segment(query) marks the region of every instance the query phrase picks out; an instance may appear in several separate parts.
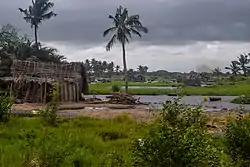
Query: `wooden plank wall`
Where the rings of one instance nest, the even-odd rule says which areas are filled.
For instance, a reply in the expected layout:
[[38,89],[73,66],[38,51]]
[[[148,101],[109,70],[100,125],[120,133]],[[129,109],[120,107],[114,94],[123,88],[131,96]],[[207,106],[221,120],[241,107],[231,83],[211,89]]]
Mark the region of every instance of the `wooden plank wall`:
[[[78,83],[68,83],[67,82],[59,84],[59,101],[62,102],[79,102],[80,100],[81,93],[80,92],[80,84]],[[35,83],[32,87],[30,86],[26,95],[24,99],[23,98],[24,102],[28,102],[32,101],[36,103],[46,103],[47,94],[51,92],[46,91],[46,85],[45,83],[41,85],[37,83]],[[30,94],[33,94],[33,96],[30,96]],[[37,98],[35,99],[29,99],[31,98]]]
[[79,91],[80,91],[79,87],[79,83],[62,83],[59,88],[60,100],[62,102],[79,102],[80,100],[80,95]]

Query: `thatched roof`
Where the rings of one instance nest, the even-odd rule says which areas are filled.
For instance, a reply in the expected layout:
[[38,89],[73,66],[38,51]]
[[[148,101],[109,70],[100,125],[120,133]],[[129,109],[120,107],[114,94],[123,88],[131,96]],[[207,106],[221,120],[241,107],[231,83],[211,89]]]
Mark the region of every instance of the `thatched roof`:
[[[25,83],[25,82],[29,83],[27,82],[33,82],[42,83],[46,82],[47,83],[53,83],[58,81],[59,80],[49,78],[45,78],[33,77],[1,77],[0,80],[6,81],[17,82],[21,81]],[[73,82],[71,83],[75,82],[75,79],[69,78],[64,78],[64,79],[60,81],[62,82]]]
[[80,64],[74,64],[68,63],[60,64],[48,63],[38,62],[24,61],[14,60],[11,69],[11,75],[14,77],[21,77],[19,76],[28,77],[35,77],[51,79],[60,80],[64,80],[64,78],[73,78],[71,79],[81,78],[80,72],[81,68]]

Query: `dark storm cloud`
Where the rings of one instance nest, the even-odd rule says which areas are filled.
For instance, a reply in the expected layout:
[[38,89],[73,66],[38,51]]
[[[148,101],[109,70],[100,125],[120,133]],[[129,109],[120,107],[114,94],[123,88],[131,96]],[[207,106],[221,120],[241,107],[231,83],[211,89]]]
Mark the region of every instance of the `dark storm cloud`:
[[[149,28],[149,34],[145,35],[141,40],[145,42],[159,44],[171,43],[175,44],[194,41],[212,41],[216,40],[223,41],[250,41],[250,0],[174,0],[147,0],[101,0],[72,0],[68,1],[62,0],[55,0],[56,5],[55,10],[59,16],[43,23],[40,30],[40,38],[45,41],[55,41],[72,42],[82,44],[88,44],[99,43],[108,39],[102,39],[102,33],[105,28],[109,27],[110,23],[107,17],[109,14],[114,12],[116,7],[120,4],[126,6],[131,13],[140,13],[143,24]],[[21,15],[17,10],[18,7],[25,7],[29,4],[30,0],[0,0],[0,23],[10,22],[21,29],[26,32],[30,32],[28,25],[22,19]]]

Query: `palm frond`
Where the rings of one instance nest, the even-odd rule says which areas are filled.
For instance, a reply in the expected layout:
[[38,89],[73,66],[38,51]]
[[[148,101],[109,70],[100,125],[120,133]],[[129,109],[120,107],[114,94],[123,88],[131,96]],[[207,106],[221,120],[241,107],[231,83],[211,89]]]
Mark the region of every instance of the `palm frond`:
[[132,37],[131,30],[125,27],[122,29],[120,30],[122,30],[124,35],[128,35],[131,39]]
[[114,24],[117,26],[119,22],[118,19],[111,15],[110,14],[108,18],[113,20]]
[[27,13],[27,9],[18,8],[20,12],[21,12],[25,14]]
[[126,8],[124,8],[122,15],[121,13],[121,17],[119,21],[119,22],[123,24],[125,21],[127,17],[128,19],[128,12]]
[[138,31],[145,32],[143,33],[148,33],[148,29],[146,27],[142,26],[141,26],[136,25],[132,27]]
[[108,29],[104,31],[103,36],[104,37],[108,34],[116,30],[116,27],[110,27],[112,28],[108,28]]
[[48,3],[45,3],[43,7],[41,9],[42,14],[43,13],[47,13],[53,6],[54,8],[54,3],[50,2],[46,2]]
[[117,35],[115,33],[112,38],[110,40],[106,46],[106,50],[109,51],[110,51],[110,50],[113,46],[116,40]]
[[56,14],[52,11],[51,12],[44,14],[41,16],[42,20],[50,19],[51,17],[56,16],[58,15]]
[[138,35],[140,38],[141,36],[140,32],[132,28],[129,29],[133,32],[131,33]]

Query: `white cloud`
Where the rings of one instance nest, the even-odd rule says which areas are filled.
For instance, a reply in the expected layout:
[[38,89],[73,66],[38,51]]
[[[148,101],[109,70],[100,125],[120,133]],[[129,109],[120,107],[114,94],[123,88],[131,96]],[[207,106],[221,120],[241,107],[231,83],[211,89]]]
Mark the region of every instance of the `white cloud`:
[[[192,44],[182,45],[141,45],[138,43],[130,43],[127,47],[127,56],[128,68],[136,68],[140,65],[147,65],[150,71],[155,70],[164,69],[170,71],[186,71],[195,70],[201,66],[201,65],[205,65],[211,68],[220,67],[223,69],[231,62],[229,61],[235,60],[240,53],[247,53],[249,52],[248,48],[250,48],[250,43],[238,42],[221,42],[216,41],[212,42],[197,42]],[[97,46],[90,46],[87,48],[79,48],[69,44],[61,43],[47,42],[47,46],[52,46],[58,48],[61,54],[67,55],[69,61],[83,61],[86,59],[90,59],[94,58],[98,60],[114,61],[117,64],[122,66],[122,55],[121,50],[119,45],[116,45],[110,52],[106,52],[105,48],[105,44]]]

